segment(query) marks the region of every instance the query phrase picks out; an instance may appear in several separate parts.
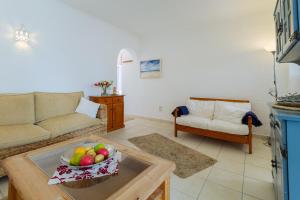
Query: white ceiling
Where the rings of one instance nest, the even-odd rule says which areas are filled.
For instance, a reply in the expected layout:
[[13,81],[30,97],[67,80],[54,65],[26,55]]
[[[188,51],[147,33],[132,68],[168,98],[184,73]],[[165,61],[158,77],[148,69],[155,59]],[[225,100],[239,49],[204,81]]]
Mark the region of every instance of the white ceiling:
[[64,2],[73,7],[81,10],[121,28],[134,33],[141,34],[146,34],[155,31],[161,31],[179,28],[189,28],[194,29],[206,23],[213,23],[217,21],[228,20],[244,16],[250,16],[266,12],[272,14],[275,2],[275,0],[61,0]]

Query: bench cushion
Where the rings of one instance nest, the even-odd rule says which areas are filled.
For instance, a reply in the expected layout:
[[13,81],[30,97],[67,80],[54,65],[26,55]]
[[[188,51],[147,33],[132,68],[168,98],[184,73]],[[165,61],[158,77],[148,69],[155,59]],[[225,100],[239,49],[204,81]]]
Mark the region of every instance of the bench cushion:
[[69,114],[67,115],[54,117],[43,121],[37,124],[50,132],[52,138],[77,130],[78,130],[101,124],[100,120],[96,118],[93,119],[86,115],[77,113],[73,113],[75,114]]
[[34,97],[34,96],[31,92],[30,94],[26,94],[6,95],[0,95],[0,125],[8,125],[25,124],[34,123],[35,121]]
[[36,122],[38,122],[54,117],[68,114],[75,113],[75,111],[79,103],[80,99],[83,95],[83,92],[65,93],[45,93],[37,92],[39,93],[35,93],[35,100],[36,118]]
[[208,130],[215,131],[217,131],[231,134],[242,135],[247,135],[249,134],[249,130],[247,125],[240,124],[234,123],[229,122],[220,120],[211,120],[209,124],[208,122]]
[[193,100],[189,99],[187,102],[187,106],[189,110],[190,114],[201,117],[211,119],[213,118],[214,110],[215,101],[209,101]]
[[26,124],[24,125],[18,125],[0,126],[0,149],[22,145],[28,144],[45,140],[50,138],[50,132],[38,126],[30,124]]
[[204,129],[208,129],[208,124],[209,124],[211,120],[206,118],[200,117],[199,116],[187,115],[188,116],[183,116],[176,118],[176,122],[177,124],[191,127]]
[[215,106],[214,119],[219,120],[225,121],[238,124],[241,124],[242,119],[246,112],[251,111],[251,104],[249,103],[241,103],[227,102],[217,101],[215,104]]

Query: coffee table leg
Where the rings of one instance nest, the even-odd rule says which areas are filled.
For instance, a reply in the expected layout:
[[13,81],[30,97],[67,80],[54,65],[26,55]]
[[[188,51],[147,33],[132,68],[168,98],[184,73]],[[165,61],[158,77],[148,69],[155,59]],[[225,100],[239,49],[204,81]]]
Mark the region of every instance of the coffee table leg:
[[163,191],[163,195],[162,200],[170,200],[170,178],[168,177],[163,183],[161,187],[163,188],[161,188]]
[[14,186],[11,181],[9,181],[8,192],[8,200],[17,200],[17,195],[16,190]]

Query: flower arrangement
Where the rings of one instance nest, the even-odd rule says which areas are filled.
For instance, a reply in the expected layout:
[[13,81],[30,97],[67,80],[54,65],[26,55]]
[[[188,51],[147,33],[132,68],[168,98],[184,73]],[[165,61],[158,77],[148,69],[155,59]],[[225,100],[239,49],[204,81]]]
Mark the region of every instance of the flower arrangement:
[[103,90],[102,91],[101,95],[107,95],[107,90],[113,83],[112,79],[111,81],[103,80],[105,81],[100,81],[95,83],[94,86],[99,87]]

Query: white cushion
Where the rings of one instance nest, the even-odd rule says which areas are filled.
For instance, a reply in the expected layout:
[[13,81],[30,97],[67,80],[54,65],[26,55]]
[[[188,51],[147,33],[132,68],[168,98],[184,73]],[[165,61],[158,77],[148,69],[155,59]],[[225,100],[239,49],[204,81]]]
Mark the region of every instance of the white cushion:
[[208,130],[215,131],[217,131],[232,134],[243,135],[247,135],[249,134],[249,130],[247,125],[233,123],[225,121],[219,120],[211,120],[209,124],[208,122]]
[[208,122],[209,124],[211,120],[209,119],[197,116],[189,115],[185,115],[187,116],[183,116],[176,118],[176,124],[187,126],[191,127],[204,129],[208,129]]
[[206,118],[211,119],[213,118],[214,111],[215,101],[209,101],[193,100],[189,99],[187,102],[187,106],[189,110],[190,114],[197,116]]
[[214,119],[219,120],[221,120],[233,123],[240,124],[241,124],[241,121],[246,112],[251,111],[251,104],[249,103],[241,103],[227,102],[217,101],[215,104],[215,106]]
[[75,112],[87,115],[92,118],[96,118],[96,116],[100,106],[100,104],[95,103],[88,100],[82,97],[80,100],[80,102]]

